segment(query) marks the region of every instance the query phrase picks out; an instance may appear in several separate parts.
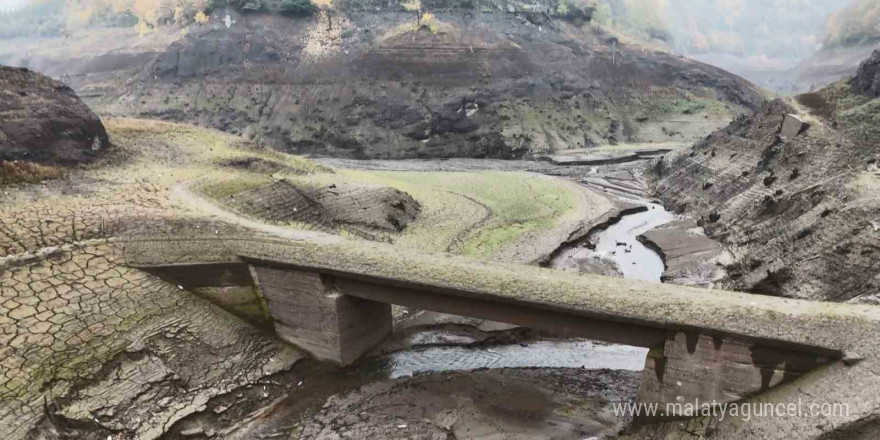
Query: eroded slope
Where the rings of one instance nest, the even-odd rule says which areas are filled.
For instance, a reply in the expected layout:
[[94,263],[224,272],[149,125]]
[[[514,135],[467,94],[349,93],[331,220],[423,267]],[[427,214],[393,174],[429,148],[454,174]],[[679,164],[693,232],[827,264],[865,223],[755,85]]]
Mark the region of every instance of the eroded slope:
[[503,6],[487,1],[483,9],[456,9],[440,1],[431,6],[432,24],[415,30],[413,14],[401,12],[399,5],[375,4],[364,10],[344,2],[331,30],[320,17],[292,19],[274,14],[239,14],[218,9],[207,24],[189,26],[184,37],[176,30],[160,30],[140,38],[120,30],[114,40],[167,41],[171,32],[179,37],[167,46],[108,43],[104,52],[86,35],[75,35],[69,43],[85,55],[77,60],[47,49],[30,47],[31,57],[12,50],[5,56],[24,64],[34,60],[50,74],[64,76],[101,112],[197,123],[232,132],[295,153],[360,158],[479,157],[513,158],[619,142],[684,142],[693,140],[727,124],[734,115],[762,104],[763,96],[745,80],[713,67],[650,48],[629,44],[584,20],[553,18],[533,10],[547,10],[549,4]]
[[[817,93],[798,96],[797,102],[773,101],[751,116],[742,118],[686,151],[671,155],[658,162],[653,170],[658,192],[668,205],[699,217],[710,236],[723,240],[736,258],[736,263],[728,268],[729,278],[723,283],[726,287],[768,294],[836,301],[876,301],[880,284],[877,275],[880,263],[880,174],[877,170],[880,148],[877,141],[880,104],[861,84],[873,84],[879,74],[876,62],[865,62],[859,71],[858,80],[839,83]],[[808,124],[802,127],[793,118],[794,132],[783,132],[783,123],[789,114],[799,114]]]

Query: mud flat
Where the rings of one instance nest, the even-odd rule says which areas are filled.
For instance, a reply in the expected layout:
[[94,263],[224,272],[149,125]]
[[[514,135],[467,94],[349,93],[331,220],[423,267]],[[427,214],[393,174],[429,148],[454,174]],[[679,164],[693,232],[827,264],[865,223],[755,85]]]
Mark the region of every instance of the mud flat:
[[528,330],[506,327],[484,332],[463,322],[424,326],[417,318],[396,328],[395,335],[358,364],[344,369],[308,360],[299,361],[292,369],[264,379],[260,385],[216,398],[207,404],[208,410],[179,421],[164,438],[214,437],[227,439],[282,438],[309,439],[341,438],[416,439],[487,439],[496,438],[525,439],[567,439],[602,438],[616,435],[630,423],[628,418],[615,416],[611,404],[635,401],[646,349],[616,346],[580,340],[535,340],[544,337]]
[[706,236],[703,228],[698,226],[692,219],[680,219],[652,229],[638,236],[638,241],[646,247],[657,253],[662,259],[666,266],[661,281],[684,285],[705,286],[723,278],[726,274],[724,266],[733,262],[729,252],[725,251],[720,243]]

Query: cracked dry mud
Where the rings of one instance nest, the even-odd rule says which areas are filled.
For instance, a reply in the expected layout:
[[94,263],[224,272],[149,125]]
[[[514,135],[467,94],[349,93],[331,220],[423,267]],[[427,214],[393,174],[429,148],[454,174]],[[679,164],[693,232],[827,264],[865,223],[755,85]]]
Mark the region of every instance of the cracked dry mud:
[[[204,408],[209,399],[253,383],[267,375],[289,368],[301,356],[293,349],[264,334],[203,299],[180,292],[178,287],[141,271],[124,267],[119,247],[106,238],[142,224],[146,220],[196,218],[185,209],[168,202],[167,182],[174,170],[163,170],[143,165],[151,160],[136,155],[128,165],[73,173],[68,180],[35,185],[3,188],[0,206],[0,343],[0,437],[5,439],[42,438],[158,438],[177,420]],[[133,147],[123,132],[129,122],[115,123],[118,145],[124,149]],[[179,141],[166,143],[163,150],[183,150]],[[178,137],[200,135],[198,130],[185,129]],[[236,138],[225,139],[233,145]]]
[[[321,167],[285,155],[260,149],[235,137],[191,126],[124,119],[104,120],[118,150],[115,158],[100,168],[73,170],[64,180],[4,187],[0,191],[0,318],[0,439],[156,439],[208,434],[192,431],[192,420],[222,408],[228,437],[253,432],[234,423],[234,418],[245,424],[275,407],[288,392],[276,383],[296,384],[301,371],[314,371],[309,365],[293,368],[301,356],[298,352],[211,303],[153,275],[125,266],[117,237],[159,229],[197,228],[220,235],[243,227],[174,192],[181,182],[217,179],[266,179],[267,170],[216,166],[223,163],[256,162],[296,174],[315,172]],[[321,400],[345,389],[329,388],[320,390]],[[325,375],[329,379],[349,384],[339,376]]]
[[78,438],[106,438],[109,433],[125,433],[138,438],[157,438],[172,422],[201,409],[210,398],[253,382],[267,374],[287,368],[300,357],[295,351],[260,333],[207,302],[190,295],[181,295],[178,288],[143,272],[123,267],[115,247],[100,240],[63,246],[59,251],[25,264],[6,264],[0,283],[3,295],[2,312],[3,374],[0,378],[1,419],[6,439],[24,438],[28,433],[37,438],[52,438],[75,432]]

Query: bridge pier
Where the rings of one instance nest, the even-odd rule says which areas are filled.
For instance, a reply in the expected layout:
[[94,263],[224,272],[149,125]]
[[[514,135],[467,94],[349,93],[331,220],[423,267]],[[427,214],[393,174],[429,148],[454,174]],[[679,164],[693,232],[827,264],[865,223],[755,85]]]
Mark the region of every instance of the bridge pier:
[[317,359],[344,365],[349,365],[380,342],[392,332],[391,305],[346,295],[341,292],[323,275],[313,272],[274,268],[270,266],[251,265],[251,274],[272,318],[276,333],[282,339],[293,344]]
[[[707,404],[733,402],[764,391],[800,376],[828,361],[824,358],[806,353],[748,343],[742,341],[685,332],[670,331],[664,344],[651,348],[648,354],[638,397],[640,403],[659,403],[657,418],[641,417],[636,421],[644,423],[676,416],[682,416],[681,411],[689,408],[699,408]],[[666,408],[671,408],[675,414],[667,413]]]

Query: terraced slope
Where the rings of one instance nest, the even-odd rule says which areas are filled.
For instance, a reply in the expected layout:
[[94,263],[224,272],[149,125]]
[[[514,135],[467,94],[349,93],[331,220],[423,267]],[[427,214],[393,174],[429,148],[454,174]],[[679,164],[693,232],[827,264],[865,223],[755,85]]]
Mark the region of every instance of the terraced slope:
[[[880,172],[876,166],[880,157],[880,100],[873,91],[879,74],[876,51],[874,58],[862,64],[856,80],[843,81],[813,94],[800,95],[792,102],[779,100],[770,103],[752,116],[742,118],[690,149],[675,153],[658,162],[653,171],[658,193],[668,205],[698,217],[712,237],[723,240],[736,258],[736,265],[728,268],[729,278],[723,283],[726,287],[767,294],[823,300],[880,302],[880,225]],[[787,117],[796,130],[786,134],[782,127]],[[788,114],[798,114],[809,124],[802,127]]]

